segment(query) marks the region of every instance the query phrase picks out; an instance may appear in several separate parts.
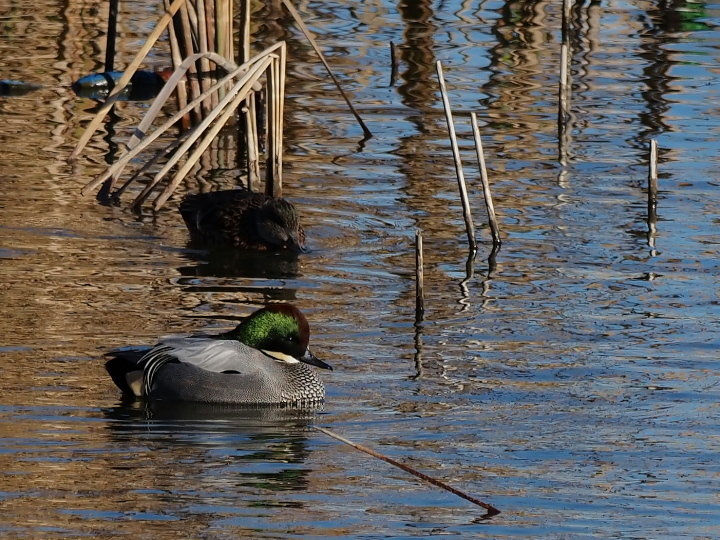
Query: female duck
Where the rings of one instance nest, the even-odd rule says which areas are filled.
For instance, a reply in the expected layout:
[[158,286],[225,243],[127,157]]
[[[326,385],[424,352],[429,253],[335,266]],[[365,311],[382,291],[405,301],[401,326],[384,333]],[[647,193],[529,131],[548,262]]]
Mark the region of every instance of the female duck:
[[298,215],[294,206],[286,200],[271,197],[264,194],[237,189],[195,194],[185,196],[180,205],[180,212],[188,228],[192,241],[208,244],[218,244],[243,249],[266,251],[289,250],[297,252],[305,252],[305,233],[299,223]]
[[309,350],[309,325],[303,314],[291,304],[272,304],[255,312],[232,331],[220,335],[165,339],[148,351],[119,351],[110,354],[105,366],[113,381],[124,393],[152,400],[183,401],[234,404],[292,404],[315,403],[323,400],[325,393],[323,383],[309,365],[331,370],[331,366],[315,357]]

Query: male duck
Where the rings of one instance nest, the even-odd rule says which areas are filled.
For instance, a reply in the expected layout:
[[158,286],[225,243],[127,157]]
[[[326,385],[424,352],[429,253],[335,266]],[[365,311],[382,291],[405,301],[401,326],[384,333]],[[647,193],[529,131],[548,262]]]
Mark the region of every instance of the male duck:
[[104,364],[113,381],[124,393],[152,400],[181,401],[234,404],[302,404],[322,401],[325,394],[324,385],[309,365],[331,370],[331,366],[315,357],[309,350],[309,325],[304,315],[291,304],[271,304],[255,312],[233,330],[220,335],[164,339],[148,351],[120,351],[107,354],[112,358]]
[[186,195],[180,203],[180,212],[190,232],[191,240],[208,244],[220,244],[242,249],[266,251],[289,250],[297,252],[305,252],[305,233],[299,222],[298,215],[294,206],[286,200],[272,197],[263,194],[238,189]]

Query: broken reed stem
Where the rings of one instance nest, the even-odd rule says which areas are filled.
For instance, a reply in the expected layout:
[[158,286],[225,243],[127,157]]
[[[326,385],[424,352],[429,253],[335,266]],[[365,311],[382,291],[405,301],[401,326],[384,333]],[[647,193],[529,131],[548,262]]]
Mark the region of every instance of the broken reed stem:
[[568,78],[568,71],[567,67],[568,59],[568,46],[564,41],[561,45],[560,78],[558,92],[558,125],[559,139],[562,141],[566,129],[568,109],[567,88]]
[[179,8],[184,4],[185,0],[174,0],[154,29],[143,46],[129,65],[120,79],[83,134],[68,159],[71,162],[77,159],[77,158],[89,141],[103,120],[105,116],[120,96],[123,90],[134,74],[157,40],[162,34]]
[[648,177],[648,220],[654,223],[656,219],[656,215],[658,191],[657,162],[658,158],[657,141],[653,138],[650,142],[649,172]]
[[463,212],[469,244],[471,251],[477,251],[477,246],[474,228],[464,176],[451,110],[444,79],[441,62],[437,60],[436,67],[445,114],[453,153],[458,185],[462,202]]
[[246,98],[242,111],[245,129],[246,163],[249,191],[255,191],[260,181],[260,163],[258,133],[255,95],[251,94]]
[[486,167],[480,132],[478,127],[476,114],[473,112],[471,115],[471,120],[477,157],[481,175],[481,179],[488,216],[489,223],[491,230],[493,241],[493,247],[500,247],[501,241],[497,219],[495,213]]
[[495,507],[467,494],[459,489],[455,488],[444,482],[429,476],[391,458],[359,444],[353,442],[329,430],[316,426],[311,426],[316,430],[329,436],[354,448],[401,469],[408,473],[417,477],[431,484],[446,490],[470,502],[487,510],[486,517],[490,517],[501,513]]
[[[150,159],[141,166],[127,181],[111,194],[115,200],[119,200],[119,197],[123,194],[130,184],[144,173],[150,169],[161,159],[170,154],[186,140],[190,136],[195,132],[196,127],[192,127],[184,132],[172,143],[159,151]],[[119,175],[119,173],[115,173],[114,177]]]
[[416,273],[416,300],[415,323],[418,324],[423,321],[424,311],[424,282],[423,241],[421,230],[416,230],[415,237],[415,251]]
[[397,78],[398,69],[397,62],[397,56],[396,47],[393,41],[390,41],[390,58],[391,62],[390,87],[393,87]]
[[[201,123],[196,126],[183,144],[169,159],[153,179],[133,201],[132,206],[136,208],[141,205],[164,176],[182,157],[215,119],[225,108],[236,93],[247,94],[256,82],[260,75],[259,73],[271,60],[265,57],[262,61],[252,66],[248,72],[244,71],[245,66],[237,67],[238,72],[244,72],[243,76],[232,89]],[[159,205],[160,196],[155,204],[157,210],[161,205]],[[197,102],[204,97],[199,96],[193,103]],[[178,112],[173,118],[180,117]],[[191,56],[186,61],[190,60]]]
[[308,40],[323,64],[331,78],[354,115],[361,127],[366,138],[372,137],[372,134],[363,121],[359,114],[356,110],[343,90],[325,58],[321,52],[313,36],[302,19],[299,13],[292,4],[290,0],[281,0]]

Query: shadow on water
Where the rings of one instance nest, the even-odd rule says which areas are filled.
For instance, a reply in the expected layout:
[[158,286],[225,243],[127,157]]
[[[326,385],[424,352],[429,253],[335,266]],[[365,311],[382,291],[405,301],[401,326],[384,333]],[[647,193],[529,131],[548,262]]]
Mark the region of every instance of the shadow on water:
[[282,252],[278,253],[239,251],[228,249],[216,249],[208,250],[196,248],[190,243],[184,255],[191,264],[178,268],[179,273],[183,276],[210,277],[235,277],[257,279],[291,279],[299,276],[300,263],[296,254]]
[[196,421],[201,423],[206,422],[221,425],[228,422],[233,429],[238,427],[272,429],[278,426],[285,428],[305,429],[323,409],[322,405],[300,407],[284,406],[237,406],[222,404],[182,402],[164,402],[160,401],[149,403],[128,398],[121,401],[117,406],[103,409],[104,415],[109,419],[134,424],[145,421],[148,426],[154,423],[163,423],[191,424]]
[[[236,485],[251,489],[261,488],[274,491],[305,490],[309,483],[310,468],[300,467],[309,457],[307,438],[308,428],[322,409],[322,404],[314,408],[270,407],[253,408],[211,404],[187,403],[148,403],[126,400],[114,407],[103,409],[110,438],[115,444],[140,443],[155,451],[167,452],[182,462],[181,468],[190,466],[194,463],[217,463],[219,451],[222,455],[223,468],[232,473]],[[276,506],[282,501],[273,501],[271,505]],[[259,505],[264,505],[263,501],[255,501]]]

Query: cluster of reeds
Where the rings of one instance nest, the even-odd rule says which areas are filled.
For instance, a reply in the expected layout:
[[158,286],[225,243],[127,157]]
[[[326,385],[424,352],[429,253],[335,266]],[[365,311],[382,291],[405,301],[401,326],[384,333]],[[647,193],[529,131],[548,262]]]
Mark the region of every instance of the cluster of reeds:
[[[165,0],[165,13],[93,119],[69,159],[76,159],[118,99],[122,91],[163,32],[168,29],[174,72],[127,143],[125,152],[113,165],[82,188],[83,195],[103,184],[102,194],[116,200],[131,183],[163,159],[165,163],[133,201],[132,207],[137,208],[143,204],[165,176],[178,165],[177,170],[162,192],[154,199],[153,210],[159,210],[195,165],[226,123],[239,119],[236,111],[240,110],[246,151],[247,185],[250,190],[259,182],[261,166],[258,116],[265,117],[267,138],[265,168],[265,193],[279,198],[282,194],[282,146],[286,51],[284,43],[279,43],[250,58],[250,0],[241,0],[239,27],[241,64],[236,66],[234,57],[232,1]],[[180,128],[178,138],[158,152],[117,189],[116,184],[129,161],[177,124]],[[372,135],[341,87],[322,54],[314,38],[289,0],[282,1],[312,45],[367,137]],[[172,94],[176,96],[179,111],[152,133],[147,132]],[[111,65],[115,39],[111,35],[117,13],[117,5],[111,7],[106,64]],[[257,95],[263,91],[266,105],[261,105]],[[264,115],[257,115],[261,106],[267,107]]]
[[[173,177],[154,201],[153,208],[157,210],[162,207],[228,121],[236,118],[238,109],[243,105],[249,181],[259,176],[259,142],[255,106],[257,93],[264,89],[267,96],[267,157],[265,167],[265,184],[268,195],[281,196],[282,176],[282,140],[286,55],[285,42],[279,43],[237,65],[234,61],[232,3],[176,0],[170,4],[166,3],[166,12],[105,102],[99,109],[71,156],[77,158],[150,50],[165,30],[169,30],[174,71],[128,142],[124,154],[104,172],[87,184],[82,191],[87,194],[105,181],[104,190],[112,197],[119,197],[132,182],[162,159],[167,160],[132,203],[133,208],[142,205],[165,176],[183,160]],[[181,126],[180,135],[148,161],[121,186],[115,190],[115,184],[129,161],[177,124]],[[173,94],[177,97],[179,110],[161,126],[149,132],[160,111]],[[249,18],[241,23],[241,35],[249,36]],[[249,57],[249,37],[245,37],[242,57]],[[249,2],[245,1],[245,12],[249,14]]]
[[[563,0],[562,15],[562,34],[558,92],[558,140],[560,165],[564,168],[568,165],[568,152],[571,116],[570,109],[571,87],[569,69],[570,44],[571,0]],[[437,61],[436,66],[441,96],[445,113],[449,138],[452,150],[468,240],[469,253],[466,283],[472,275],[472,264],[477,248],[477,244],[474,227],[452,113],[445,83],[441,62]],[[487,172],[480,133],[475,112],[470,114],[472,129],[483,192],[492,236],[493,246],[489,259],[489,266],[491,270],[495,267],[495,258],[501,244],[498,222],[495,212]],[[656,231],[658,186],[657,181],[657,142],[651,139],[650,146],[648,185],[648,241],[652,248]],[[416,236],[416,327],[422,320],[424,313],[422,254],[422,233],[418,229]]]
[[[86,185],[82,191],[86,193],[96,188],[103,182],[109,180],[112,188],[114,181],[131,159],[180,121],[190,111],[227,83],[231,85],[217,105],[211,109],[197,125],[183,132],[171,143],[157,153],[155,157],[147,162],[124,184],[112,193],[117,196],[122,194],[131,182],[162,158],[167,156],[166,162],[133,202],[133,206],[141,205],[164,177],[170,172],[185,154],[190,154],[162,192],[155,199],[153,207],[158,211],[195,164],[223,126],[248,96],[260,89],[260,78],[267,80],[268,106],[268,162],[266,168],[266,190],[279,197],[281,191],[282,147],[281,142],[285,68],[285,43],[281,42],[271,47],[239,66],[213,52],[197,53],[185,59],[171,76],[129,141],[126,152],[109,168]],[[164,105],[192,65],[200,59],[204,59],[224,69],[226,74],[189,102],[162,125],[152,132],[148,131]]]
[[[436,67],[440,90],[454,162],[468,240],[469,254],[468,265],[472,262],[477,251],[477,242],[465,179],[452,112],[443,73],[441,61],[436,61]],[[492,251],[490,256],[491,266],[493,266],[495,257],[502,244],[498,222],[495,212],[483,150],[481,137],[475,113],[471,113],[470,117],[482,187],[493,243]],[[422,260],[422,254],[419,254],[418,260]]]

